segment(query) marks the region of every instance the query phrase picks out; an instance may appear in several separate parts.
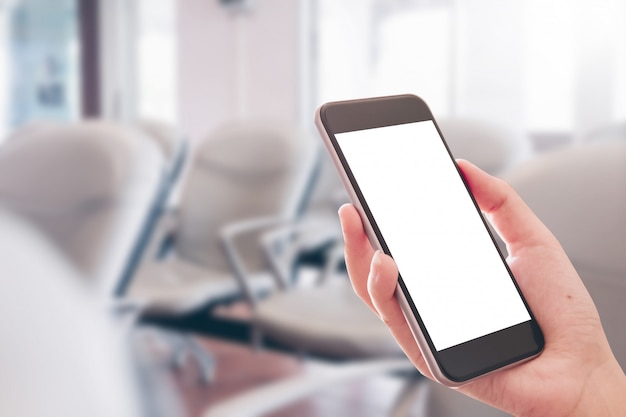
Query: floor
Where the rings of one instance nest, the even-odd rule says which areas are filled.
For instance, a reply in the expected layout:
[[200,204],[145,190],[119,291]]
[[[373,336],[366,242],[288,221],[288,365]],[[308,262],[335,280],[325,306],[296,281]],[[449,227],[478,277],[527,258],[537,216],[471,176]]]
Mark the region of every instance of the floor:
[[[229,334],[226,339],[214,336],[196,337],[200,344],[210,353],[216,364],[216,373],[214,381],[207,386],[200,383],[196,364],[188,360],[182,368],[173,373],[174,382],[189,417],[200,417],[214,405],[255,388],[273,382],[307,373],[311,375],[322,375],[329,366],[336,366],[325,362],[301,359],[292,354],[269,349],[256,351],[248,345],[249,336],[244,332],[238,337],[233,337],[232,324],[238,320],[249,321],[250,309],[244,304],[235,304],[215,310],[214,315],[236,321],[228,325]],[[380,417],[388,415],[400,391],[405,385],[405,379],[396,375],[376,375],[345,383],[341,382],[328,387],[290,405],[265,415],[268,417],[320,417],[325,416],[360,417]],[[211,334],[219,334],[213,322]],[[201,316],[197,321],[203,324],[206,320],[206,316]],[[197,330],[202,331],[200,325]]]
[[[303,372],[321,373],[329,364],[300,360],[290,355],[269,351],[256,352],[244,345],[231,343],[208,338],[199,338],[200,343],[213,355],[217,364],[215,381],[209,385],[200,385],[194,362],[189,361],[174,376],[175,383],[183,400],[184,405],[190,417],[199,417],[213,405],[238,394],[270,382],[295,376]],[[401,377],[380,375],[329,387],[307,398],[267,415],[269,417],[285,417],[289,416],[308,417],[335,416],[350,417],[377,417],[387,415],[403,383]]]

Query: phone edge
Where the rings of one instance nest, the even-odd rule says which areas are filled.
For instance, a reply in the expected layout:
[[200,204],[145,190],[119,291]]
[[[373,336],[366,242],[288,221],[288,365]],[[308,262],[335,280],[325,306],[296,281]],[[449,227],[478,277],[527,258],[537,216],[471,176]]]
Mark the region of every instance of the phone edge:
[[[402,312],[415,341],[434,380],[450,388],[456,389],[493,373],[503,371],[520,365],[533,359],[541,354],[543,348],[537,353],[526,358],[463,381],[452,380],[445,375],[441,369],[411,308],[404,292],[398,282],[394,294],[398,301]],[[359,214],[367,236],[374,249],[384,251],[372,227],[340,160],[323,123],[322,113],[325,103],[316,109],[314,119],[316,128],[321,136],[327,151],[339,176],[351,202]]]
[[[383,251],[382,247],[369,221],[354,189],[346,173],[323,123],[321,114],[324,104],[316,109],[315,114],[315,125],[321,136],[328,153],[331,157],[332,162],[347,192],[350,201],[356,209],[359,214],[367,236],[374,249]],[[395,292],[395,296],[399,303],[404,316],[429,370],[436,381],[444,385],[452,388],[456,388],[465,384],[470,381],[465,381],[461,383],[448,379],[441,371],[424,335],[403,292],[398,282]]]

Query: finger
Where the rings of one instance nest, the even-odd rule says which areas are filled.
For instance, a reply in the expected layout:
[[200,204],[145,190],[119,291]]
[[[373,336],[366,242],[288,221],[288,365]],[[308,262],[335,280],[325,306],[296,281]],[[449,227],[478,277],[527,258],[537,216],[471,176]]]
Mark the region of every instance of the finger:
[[395,295],[398,279],[398,269],[393,259],[379,251],[376,251],[372,259],[367,285],[371,300],[379,316],[388,328],[395,339],[406,354],[424,375],[431,377],[424,360],[404,316],[399,303]]
[[371,260],[374,254],[374,251],[364,230],[361,219],[356,209],[350,204],[345,204],[339,210],[339,217],[341,222],[345,245],[345,258],[348,274],[355,292],[359,297],[375,311],[367,289],[367,282]]
[[516,248],[547,244],[551,245],[558,244],[555,238],[524,202],[508,183],[488,174],[466,160],[458,160],[457,162],[481,210],[487,214],[498,233],[506,243],[510,253],[515,252]]

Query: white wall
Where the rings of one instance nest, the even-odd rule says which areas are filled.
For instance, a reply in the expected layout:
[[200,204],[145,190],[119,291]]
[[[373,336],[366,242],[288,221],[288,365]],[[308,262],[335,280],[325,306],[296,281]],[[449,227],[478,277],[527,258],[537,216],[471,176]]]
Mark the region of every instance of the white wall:
[[299,35],[300,2],[291,0],[253,0],[251,13],[238,16],[220,5],[218,0],[183,0],[178,2],[179,53],[179,119],[182,130],[193,140],[205,135],[222,122],[243,117],[265,117],[297,122],[299,115]]
[[[10,63],[9,48],[2,48],[0,51],[0,143],[1,145],[9,131],[9,107],[10,85],[10,78],[9,74],[11,61]],[[9,24],[9,13],[6,7],[4,10],[0,10],[0,45],[7,45],[9,41],[9,35],[10,31]]]

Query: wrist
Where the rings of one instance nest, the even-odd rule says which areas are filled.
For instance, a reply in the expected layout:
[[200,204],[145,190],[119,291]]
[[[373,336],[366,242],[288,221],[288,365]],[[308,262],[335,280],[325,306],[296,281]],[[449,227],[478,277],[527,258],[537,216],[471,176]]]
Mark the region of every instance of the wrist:
[[626,416],[626,376],[615,359],[613,359],[592,373],[590,377],[586,382],[585,387],[579,402],[570,417],[585,417],[589,416],[600,417]]

